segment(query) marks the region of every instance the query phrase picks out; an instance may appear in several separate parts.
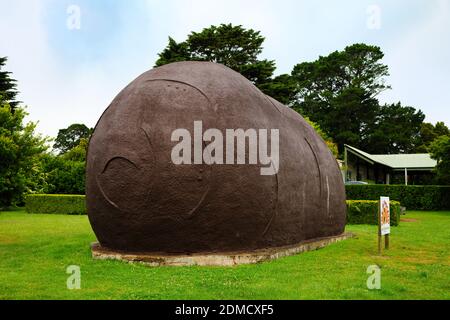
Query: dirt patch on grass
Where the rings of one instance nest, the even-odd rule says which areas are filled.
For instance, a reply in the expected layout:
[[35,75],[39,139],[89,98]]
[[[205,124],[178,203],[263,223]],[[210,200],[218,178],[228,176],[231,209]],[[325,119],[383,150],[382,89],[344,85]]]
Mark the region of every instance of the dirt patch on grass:
[[438,261],[439,260],[435,257],[403,257],[398,259],[400,261],[408,263],[419,264],[429,265],[436,264]]
[[0,244],[2,245],[6,245],[15,244],[19,243],[19,242],[17,238],[18,237],[14,237],[0,236]]
[[400,222],[416,222],[420,221],[418,219],[406,218],[402,218],[401,217]]

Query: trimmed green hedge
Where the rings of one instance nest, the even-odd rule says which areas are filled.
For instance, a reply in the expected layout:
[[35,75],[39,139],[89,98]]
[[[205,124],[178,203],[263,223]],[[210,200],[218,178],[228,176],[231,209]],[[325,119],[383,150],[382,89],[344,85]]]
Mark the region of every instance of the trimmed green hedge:
[[347,185],[346,188],[347,200],[377,200],[382,196],[386,196],[393,200],[398,201],[409,210],[450,210],[450,186],[421,186],[389,185]]
[[70,195],[34,194],[25,196],[25,206],[28,213],[58,214],[78,215],[82,215],[86,214],[85,195]]
[[[347,224],[365,224],[378,225],[378,201],[366,200],[347,200]],[[391,201],[390,204],[391,213],[390,218],[390,222],[391,226],[398,226],[400,221],[401,207],[399,202],[395,201]]]

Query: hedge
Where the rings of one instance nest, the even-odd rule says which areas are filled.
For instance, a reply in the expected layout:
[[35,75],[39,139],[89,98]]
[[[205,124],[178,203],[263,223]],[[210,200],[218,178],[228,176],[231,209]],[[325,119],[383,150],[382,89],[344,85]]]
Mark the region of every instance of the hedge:
[[423,186],[387,185],[347,185],[346,188],[347,200],[379,200],[380,196],[388,196],[392,200],[398,201],[409,210],[450,210],[450,186]]
[[[347,200],[347,224],[365,224],[378,225],[378,201],[366,200]],[[397,227],[400,221],[401,207],[399,202],[395,201],[390,201],[390,224]]]
[[[28,213],[60,214],[77,215],[82,215],[86,214],[85,195],[58,195],[34,194],[32,195],[27,195],[25,199],[26,209]],[[377,224],[378,205],[378,201],[356,200],[347,200],[347,224]],[[391,201],[391,225],[395,226],[399,224],[400,214],[400,203],[395,201]]]
[[78,215],[82,215],[86,214],[85,195],[64,195],[34,194],[25,196],[25,206],[28,213],[58,214]]

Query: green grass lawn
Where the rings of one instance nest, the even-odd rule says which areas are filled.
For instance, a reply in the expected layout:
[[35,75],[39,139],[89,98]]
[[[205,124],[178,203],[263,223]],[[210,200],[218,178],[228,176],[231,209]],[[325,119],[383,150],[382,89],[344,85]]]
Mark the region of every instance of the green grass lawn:
[[[356,234],[355,238],[331,245],[323,249],[256,265],[245,265],[234,267],[161,267],[155,268],[115,261],[92,260],[90,252],[90,244],[95,238],[86,216],[42,215],[31,215],[21,211],[0,213],[0,299],[450,299],[450,212],[408,212],[400,226],[392,228],[391,249],[382,256],[377,255],[376,226],[348,226],[347,230]],[[367,266],[378,264],[382,271],[381,290],[368,290],[366,285],[367,277]],[[70,265],[78,265],[81,269],[81,290],[68,290],[66,286],[66,268]]]

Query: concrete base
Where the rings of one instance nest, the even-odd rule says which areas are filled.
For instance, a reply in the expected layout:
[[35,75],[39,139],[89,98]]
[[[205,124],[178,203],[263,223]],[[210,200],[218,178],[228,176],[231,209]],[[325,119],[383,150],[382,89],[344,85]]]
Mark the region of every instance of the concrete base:
[[354,235],[350,233],[345,233],[338,236],[316,239],[300,243],[296,245],[274,248],[260,250],[252,252],[208,253],[186,255],[167,255],[155,253],[133,253],[116,251],[101,247],[99,243],[93,243],[91,246],[93,259],[110,260],[119,260],[127,262],[135,262],[142,263],[149,266],[192,266],[196,265],[201,266],[232,266],[242,264],[252,264],[277,259],[282,257],[294,255],[300,253],[319,249],[336,242],[350,238]]

